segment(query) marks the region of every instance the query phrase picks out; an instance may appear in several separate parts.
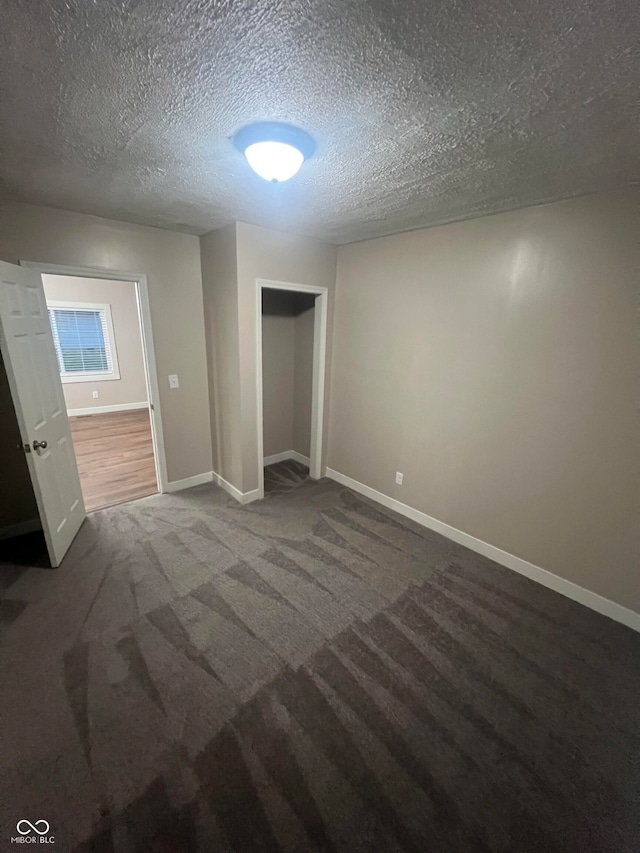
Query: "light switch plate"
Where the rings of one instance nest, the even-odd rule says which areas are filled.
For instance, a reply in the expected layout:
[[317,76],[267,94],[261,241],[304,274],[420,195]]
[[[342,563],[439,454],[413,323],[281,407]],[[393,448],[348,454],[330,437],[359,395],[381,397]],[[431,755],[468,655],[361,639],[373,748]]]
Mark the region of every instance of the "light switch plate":
[[168,376],[169,383],[169,387],[173,389],[178,388],[179,388],[179,379],[177,374],[173,374]]

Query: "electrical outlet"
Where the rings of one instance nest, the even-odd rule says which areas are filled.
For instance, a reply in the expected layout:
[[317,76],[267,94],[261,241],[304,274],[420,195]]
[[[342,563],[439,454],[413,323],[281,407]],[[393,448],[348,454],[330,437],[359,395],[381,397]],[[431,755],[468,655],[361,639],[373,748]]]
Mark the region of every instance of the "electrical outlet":
[[178,375],[173,374],[175,375],[169,375],[168,377],[169,383],[169,387],[173,389],[179,388],[179,380]]
[[99,392],[96,390],[95,389],[92,393],[93,400],[94,399],[98,399],[99,397]]
[[399,472],[396,472],[395,479],[395,483],[399,485],[403,485],[403,473]]

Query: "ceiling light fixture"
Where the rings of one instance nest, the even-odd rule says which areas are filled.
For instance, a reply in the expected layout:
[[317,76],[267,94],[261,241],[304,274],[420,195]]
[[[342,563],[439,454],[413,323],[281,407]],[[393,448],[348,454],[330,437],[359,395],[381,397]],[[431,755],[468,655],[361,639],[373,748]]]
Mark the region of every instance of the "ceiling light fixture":
[[242,127],[233,138],[234,146],[244,154],[250,166],[259,176],[268,181],[275,182],[287,181],[297,173],[305,160],[311,156],[315,149],[315,144],[311,136],[304,131],[291,125],[274,122],[259,122]]

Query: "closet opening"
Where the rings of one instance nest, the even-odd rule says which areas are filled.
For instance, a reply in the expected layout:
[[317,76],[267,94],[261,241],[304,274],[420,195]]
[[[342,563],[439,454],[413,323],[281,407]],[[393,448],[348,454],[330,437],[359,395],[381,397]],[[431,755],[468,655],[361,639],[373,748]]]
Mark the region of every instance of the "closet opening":
[[326,352],[326,288],[258,280],[258,342],[258,458],[260,465],[260,497],[290,492],[309,479],[319,479],[322,475],[322,436],[324,385],[324,367]]

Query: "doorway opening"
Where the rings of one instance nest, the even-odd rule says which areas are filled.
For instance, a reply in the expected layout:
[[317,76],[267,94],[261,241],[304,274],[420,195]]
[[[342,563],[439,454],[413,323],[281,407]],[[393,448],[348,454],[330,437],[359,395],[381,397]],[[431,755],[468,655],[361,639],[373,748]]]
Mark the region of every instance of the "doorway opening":
[[101,509],[151,495],[164,490],[166,474],[147,294],[145,276],[106,271],[26,264],[41,273],[47,309],[86,511]]
[[100,509],[157,493],[158,489],[140,325],[135,282],[45,273],[42,278],[48,312],[86,510]]
[[290,283],[257,280],[257,284],[257,360],[259,497],[291,491],[309,478],[318,480],[322,475],[322,442],[327,310],[327,289]]
[[[42,274],[135,282],[139,323],[145,366],[147,394],[156,471],[156,483],[161,492],[167,490],[166,467],[146,278],[143,274],[128,274],[93,268],[69,268],[22,261],[20,266],[0,261],[0,351],[3,369],[0,375],[0,409],[5,423],[3,468],[12,476],[12,496],[23,490],[21,502],[0,503],[0,540],[18,539],[41,530],[51,568],[59,566],[85,519],[86,512],[60,372],[73,373],[74,364],[91,365],[95,374],[101,369],[116,373],[120,370],[115,355],[115,336],[109,329],[109,320],[94,308],[94,336],[83,338],[84,344],[76,346],[75,363],[72,357],[71,337],[60,329],[72,318],[61,313],[52,323],[44,291]],[[10,449],[26,462],[26,466],[5,452]],[[57,349],[53,329],[55,325],[58,340]],[[114,348],[114,352],[106,352],[107,346]],[[99,321],[100,335],[95,329]]]

